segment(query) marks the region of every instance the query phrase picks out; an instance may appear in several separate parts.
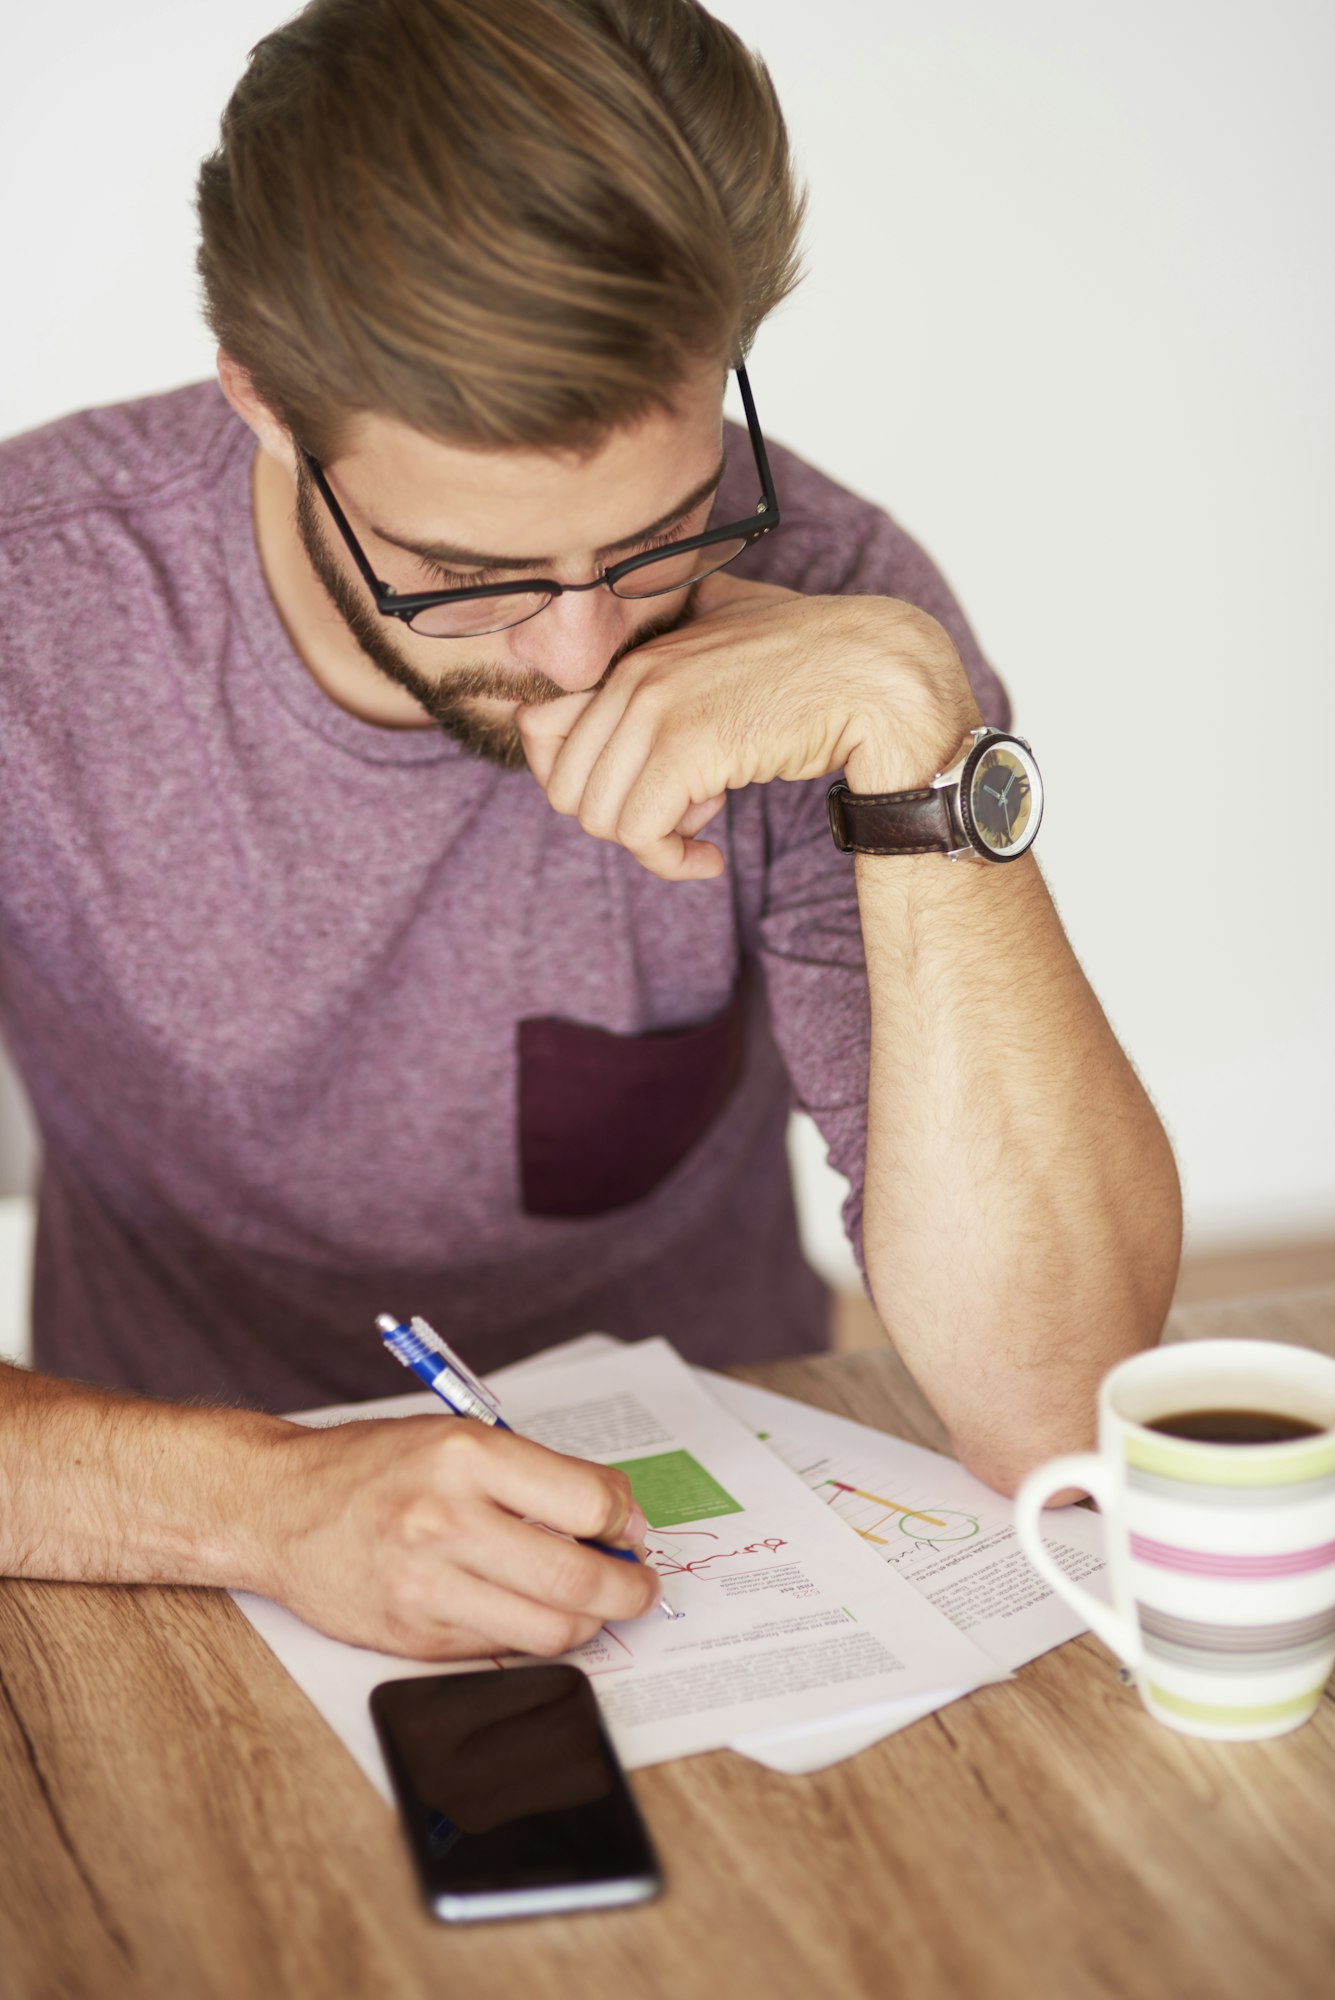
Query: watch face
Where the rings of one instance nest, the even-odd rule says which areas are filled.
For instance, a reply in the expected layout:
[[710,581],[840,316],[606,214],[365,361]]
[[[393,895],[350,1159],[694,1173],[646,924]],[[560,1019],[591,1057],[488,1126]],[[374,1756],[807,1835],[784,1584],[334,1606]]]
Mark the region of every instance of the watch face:
[[1042,789],[1036,763],[1015,738],[1001,738],[985,743],[961,790],[961,804],[965,809],[966,829],[975,834],[977,844],[997,859],[1015,859],[1030,846],[1037,832],[1042,808]]

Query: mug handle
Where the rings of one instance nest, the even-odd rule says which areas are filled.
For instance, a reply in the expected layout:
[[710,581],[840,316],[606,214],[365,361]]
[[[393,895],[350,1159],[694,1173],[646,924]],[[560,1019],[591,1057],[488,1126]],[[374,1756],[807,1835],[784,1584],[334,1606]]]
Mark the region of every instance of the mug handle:
[[[1136,1619],[1108,1607],[1067,1576],[1043,1544],[1039,1520],[1047,1499],[1062,1487],[1074,1486],[1089,1493],[1099,1504],[1105,1523],[1105,1536],[1112,1537],[1112,1517],[1122,1498],[1117,1472],[1097,1453],[1084,1453],[1061,1456],[1033,1470],[1021,1484],[1014,1502],[1014,1524],[1020,1544],[1033,1566],[1054,1591],[1079,1612],[1102,1642],[1133,1670],[1143,1665],[1144,1646]],[[1115,1574],[1111,1549],[1107,1553],[1110,1571]]]

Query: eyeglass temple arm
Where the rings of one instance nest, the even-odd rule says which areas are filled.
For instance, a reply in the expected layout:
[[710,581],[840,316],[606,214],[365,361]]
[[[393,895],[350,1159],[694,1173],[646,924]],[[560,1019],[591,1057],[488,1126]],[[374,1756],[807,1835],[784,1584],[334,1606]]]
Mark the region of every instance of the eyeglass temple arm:
[[762,495],[767,513],[778,514],[778,505],[764,440],[761,431],[745,366],[739,362],[734,368],[742,400],[753,450],[762,481]]
[[378,577],[370,564],[318,462],[311,453],[302,446],[297,447],[362,577],[374,595],[392,597],[396,594],[392,587]]

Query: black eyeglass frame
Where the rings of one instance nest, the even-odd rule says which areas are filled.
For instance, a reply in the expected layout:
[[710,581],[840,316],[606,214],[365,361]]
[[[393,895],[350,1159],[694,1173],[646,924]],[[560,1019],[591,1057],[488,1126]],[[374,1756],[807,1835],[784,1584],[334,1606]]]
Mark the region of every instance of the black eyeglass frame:
[[[585,584],[562,584],[553,579],[537,577],[458,588],[414,593],[399,593],[377,576],[316,459],[300,445],[301,456],[382,616],[407,622],[420,613],[443,603],[535,593],[545,593],[547,602],[526,617],[537,616],[555,596],[612,586],[627,574],[660,560],[728,540],[742,539],[750,544],[779,526],[781,514],[745,368],[739,363],[735,370],[763,495],[754,513],[745,520],[726,524],[616,563]],[[445,638],[487,636],[480,633],[418,635]],[[665,595],[690,586],[681,584],[657,594]]]

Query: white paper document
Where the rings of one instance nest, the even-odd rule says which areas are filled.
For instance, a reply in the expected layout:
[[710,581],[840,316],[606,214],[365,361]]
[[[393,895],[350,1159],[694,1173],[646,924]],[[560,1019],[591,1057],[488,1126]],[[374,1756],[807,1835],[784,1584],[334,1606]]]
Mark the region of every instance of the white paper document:
[[[1025,1558],[1013,1529],[1013,1503],[978,1481],[953,1459],[765,1389],[710,1374],[709,1390],[887,1564],[1002,1664],[1013,1669],[1086,1629],[1078,1614],[1051,1590]],[[1071,1507],[1048,1511],[1051,1532],[1044,1537],[1063,1570],[1097,1592],[1096,1578],[1104,1571],[1102,1520],[1085,1509]]]
[[[892,1701],[975,1687],[1006,1676],[1006,1669],[938,1609],[755,1433],[720,1403],[666,1343],[654,1341],[544,1367],[506,1370],[494,1378],[513,1428],[558,1450],[624,1467],[649,1522],[646,1549],[682,1619],[670,1622],[655,1611],[633,1623],[609,1626],[570,1657],[589,1674],[621,1758],[630,1768],[726,1745],[746,1736],[881,1711]],[[386,1797],[388,1784],[365,1704],[380,1679],[443,1671],[440,1663],[407,1661],[325,1639],[280,1606],[237,1592],[237,1602]],[[313,1422],[444,1411],[436,1398],[423,1394],[314,1414]]]
[[[1042,1581],[1020,1548],[1012,1523],[1012,1503],[970,1475],[953,1459],[773,1392],[710,1373],[710,1390],[890,1567],[1003,1666],[1012,1670],[1085,1630],[1083,1619]],[[773,1768],[793,1773],[823,1768],[968,1693],[969,1687],[941,1688],[936,1693],[889,1702],[881,1710],[742,1736],[732,1747]],[[1082,1508],[1051,1509],[1045,1542],[1060,1565],[1099,1596],[1107,1596],[1102,1520]]]
[[[985,1485],[948,1456],[781,1394],[700,1367],[693,1372],[710,1393],[817,1494],[827,1507],[1002,1665],[1012,1670],[1087,1629],[1076,1611],[1054,1593],[1025,1558],[1013,1528],[1013,1503]],[[1108,1602],[1102,1519],[1082,1507],[1049,1509],[1045,1541],[1067,1573]],[[499,1372],[493,1379],[502,1391],[521,1374],[627,1349],[610,1335],[594,1332]]]
[[[1012,1504],[946,1456],[782,1395],[701,1369],[694,1371],[704,1385],[889,1565],[1006,1668],[1014,1669],[1087,1629],[1077,1613],[1052,1591],[1024,1557],[1012,1525]],[[962,1697],[969,1687],[941,1687],[924,1695],[898,1697],[878,1706],[737,1737],[731,1747],[775,1769],[796,1773],[822,1768]],[[1107,1597],[1102,1521],[1082,1508],[1051,1509],[1047,1543],[1058,1563],[1097,1595]],[[605,1334],[590,1334],[504,1372],[498,1383],[523,1370],[563,1365],[570,1358],[617,1351],[620,1344]]]

